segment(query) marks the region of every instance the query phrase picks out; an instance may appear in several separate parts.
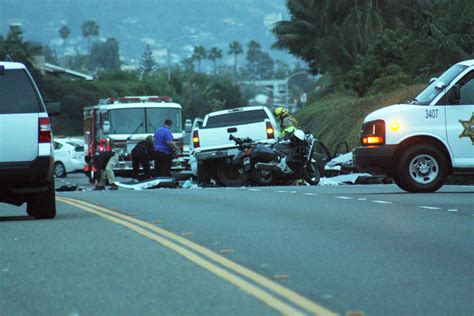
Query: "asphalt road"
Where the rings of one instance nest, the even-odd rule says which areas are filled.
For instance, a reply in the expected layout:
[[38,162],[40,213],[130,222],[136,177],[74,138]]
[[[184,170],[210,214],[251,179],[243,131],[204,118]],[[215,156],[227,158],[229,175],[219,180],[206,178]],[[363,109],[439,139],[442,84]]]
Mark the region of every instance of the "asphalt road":
[[24,216],[26,208],[0,204],[0,315],[224,315],[320,314],[325,315],[361,312],[365,315],[470,315],[474,314],[473,245],[474,186],[446,186],[434,194],[407,194],[393,185],[317,187],[288,187],[181,189],[91,191],[82,175],[69,175],[66,181],[83,184],[86,191],[57,193],[58,216],[54,220],[36,221]]

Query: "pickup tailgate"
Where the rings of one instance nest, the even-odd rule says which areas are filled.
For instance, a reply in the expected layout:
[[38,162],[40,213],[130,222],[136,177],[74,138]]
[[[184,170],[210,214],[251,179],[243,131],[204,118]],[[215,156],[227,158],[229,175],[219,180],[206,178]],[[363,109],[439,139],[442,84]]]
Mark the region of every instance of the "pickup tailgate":
[[266,122],[259,122],[257,123],[253,123],[226,127],[204,128],[199,129],[199,133],[200,147],[202,151],[207,150],[236,147],[235,141],[228,140],[231,133],[234,137],[242,138],[250,137],[253,141],[267,141]]

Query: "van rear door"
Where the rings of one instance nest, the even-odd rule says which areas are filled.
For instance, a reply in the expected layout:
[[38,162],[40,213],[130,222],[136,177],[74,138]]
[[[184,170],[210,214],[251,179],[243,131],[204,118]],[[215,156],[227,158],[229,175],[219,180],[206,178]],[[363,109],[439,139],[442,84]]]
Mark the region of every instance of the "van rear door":
[[8,68],[0,73],[0,163],[5,162],[13,162],[32,161],[38,156],[39,112],[43,112],[43,106],[41,105],[39,96],[30,76],[25,69],[19,68],[10,69]]

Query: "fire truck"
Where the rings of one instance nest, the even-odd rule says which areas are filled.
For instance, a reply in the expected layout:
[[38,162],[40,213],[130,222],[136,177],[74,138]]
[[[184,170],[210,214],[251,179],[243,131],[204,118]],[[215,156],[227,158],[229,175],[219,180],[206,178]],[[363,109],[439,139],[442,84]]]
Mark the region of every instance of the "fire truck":
[[[98,152],[112,149],[119,157],[119,161],[114,169],[115,175],[127,177],[132,175],[132,164],[131,151],[138,142],[145,139],[148,135],[153,135],[156,129],[161,127],[166,119],[171,119],[173,123],[171,130],[175,141],[181,149],[181,154],[174,157],[171,172],[176,174],[189,168],[189,158],[183,154],[183,140],[184,132],[182,126],[182,108],[180,104],[173,102],[171,97],[163,96],[130,96],[126,97],[101,99],[97,105],[84,107],[84,127],[85,153],[92,156]],[[92,166],[86,164],[85,170],[92,180],[94,170]],[[154,168],[153,160],[150,167]]]

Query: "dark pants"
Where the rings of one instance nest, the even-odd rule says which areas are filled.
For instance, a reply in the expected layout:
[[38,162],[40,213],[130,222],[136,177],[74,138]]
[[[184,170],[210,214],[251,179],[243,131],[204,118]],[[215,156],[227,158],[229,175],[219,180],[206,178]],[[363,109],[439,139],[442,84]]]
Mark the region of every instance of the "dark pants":
[[172,162],[172,156],[173,155],[160,152],[155,152],[155,176],[158,177],[171,177],[170,171]]
[[133,178],[141,180],[142,179],[139,179],[140,163],[143,167],[144,173],[144,179],[147,179],[151,177],[150,167],[149,163],[149,159],[147,155],[141,150],[136,150],[138,151],[132,151],[132,158],[133,174]]

